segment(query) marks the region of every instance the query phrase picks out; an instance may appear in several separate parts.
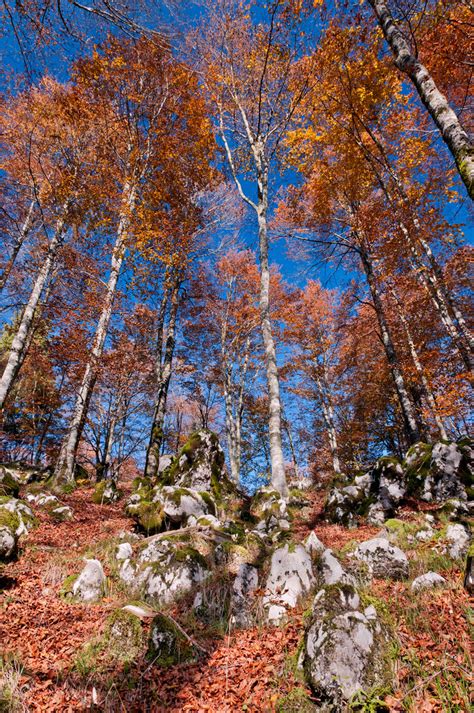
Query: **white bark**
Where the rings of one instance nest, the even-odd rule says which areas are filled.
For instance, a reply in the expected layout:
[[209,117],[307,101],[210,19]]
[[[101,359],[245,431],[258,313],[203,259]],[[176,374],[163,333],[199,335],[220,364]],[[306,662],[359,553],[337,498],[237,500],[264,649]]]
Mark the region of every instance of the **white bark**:
[[316,367],[315,381],[319,392],[323,415],[323,419],[325,424],[327,434],[333,463],[333,469],[335,473],[339,475],[342,473],[338,453],[338,443],[337,434],[335,426],[334,410],[331,397],[327,379],[325,366],[317,364]]
[[171,295],[171,303],[164,356],[162,361],[163,321],[159,326],[159,337],[161,341],[158,347],[155,368],[155,373],[157,377],[154,411],[149,444],[146,455],[145,476],[154,479],[158,474],[160,452],[163,440],[163,429],[167,402],[167,398],[172,372],[172,368],[175,344],[175,336],[177,316],[179,304],[179,290],[181,282],[180,277],[176,276]]
[[439,432],[441,439],[448,440],[447,434],[436,404],[436,400],[420,360],[410,328],[408,321],[403,311],[400,300],[394,288],[390,286],[390,291],[397,306],[397,310],[399,318],[404,330],[411,357],[422,384],[423,392],[428,405],[431,411]]
[[0,294],[5,286],[5,285],[12,270],[21,248],[31,229],[33,222],[34,209],[37,201],[33,199],[30,204],[24,221],[19,231],[19,233],[14,245],[11,256],[9,258],[0,278]]
[[474,143],[461,125],[457,116],[440,90],[428,70],[417,58],[405,36],[396,23],[385,0],[368,0],[373,9],[386,40],[390,47],[394,56],[396,66],[410,78],[426,108],[440,131],[442,137],[454,159],[459,173],[471,198],[474,199]]
[[371,294],[381,333],[382,341],[393,378],[405,426],[406,433],[409,441],[413,444],[420,440],[420,437],[412,404],[410,400],[403,376],[401,371],[388,324],[385,317],[382,300],[379,291],[377,283],[373,270],[372,262],[368,253],[361,247],[360,254],[362,263]]
[[63,207],[62,213],[57,221],[54,234],[49,244],[46,255],[35,280],[28,302],[23,311],[18,329],[13,340],[7,363],[0,382],[0,410],[4,407],[6,399],[19,371],[34,319],[41,297],[43,290],[51,275],[59,249],[63,243],[66,217],[69,204],[68,200]]
[[123,190],[123,199],[116,240],[112,254],[110,272],[103,306],[97,326],[89,359],[86,365],[81,384],[77,395],[74,409],[67,433],[62,443],[54,473],[54,481],[59,482],[72,482],[74,478],[75,459],[93,389],[97,376],[98,363],[102,355],[106,337],[112,313],[112,308],[117,284],[125,253],[131,214],[134,208],[136,195],[136,189],[133,185],[126,183]]

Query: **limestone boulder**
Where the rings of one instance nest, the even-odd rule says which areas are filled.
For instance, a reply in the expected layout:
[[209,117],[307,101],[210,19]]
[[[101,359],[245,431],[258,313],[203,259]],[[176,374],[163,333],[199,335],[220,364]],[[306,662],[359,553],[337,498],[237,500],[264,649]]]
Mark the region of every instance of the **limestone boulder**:
[[456,560],[464,557],[468,551],[471,537],[468,529],[463,524],[458,523],[448,525],[442,537],[442,543],[441,547],[443,552],[449,555],[451,558]]
[[120,500],[123,496],[123,492],[117,488],[115,481],[111,479],[106,479],[99,482],[95,485],[94,492],[92,496],[92,501],[97,504],[111,504]]
[[89,603],[99,600],[104,595],[105,591],[106,580],[102,565],[99,560],[93,559],[85,559],[86,565],[82,571],[72,584],[71,594],[78,600]]
[[400,548],[390,543],[386,538],[378,537],[366,541],[359,544],[353,553],[353,557],[367,566],[370,575],[377,578],[387,578],[397,580],[402,580],[408,578],[409,568],[408,560],[404,552]]
[[349,704],[357,694],[368,693],[376,687],[386,686],[390,679],[390,673],[387,666],[387,654],[388,636],[378,617],[376,609],[372,605],[364,607],[355,586],[347,584],[339,584],[325,587],[319,591],[314,600],[311,617],[306,630],[304,643],[303,664],[306,679],[315,694],[328,707],[324,710],[340,711],[347,710]]
[[437,573],[431,571],[419,576],[413,580],[411,587],[411,591],[418,592],[448,585],[446,579]]
[[285,617],[287,610],[295,607],[302,597],[310,592],[316,581],[311,555],[303,545],[288,543],[273,552],[270,563],[270,570],[265,585],[265,595],[263,599],[263,603],[268,621],[272,623],[277,623]]

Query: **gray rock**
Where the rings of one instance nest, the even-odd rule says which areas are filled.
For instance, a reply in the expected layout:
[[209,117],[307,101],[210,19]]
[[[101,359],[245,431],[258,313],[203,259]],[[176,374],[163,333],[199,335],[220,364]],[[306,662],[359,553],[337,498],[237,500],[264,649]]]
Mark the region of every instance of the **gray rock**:
[[9,527],[0,524],[0,561],[5,561],[13,557],[16,553],[18,537],[16,536],[15,531]]
[[0,512],[4,511],[5,521],[9,520],[8,513],[16,517],[11,519],[13,523],[13,519],[17,519],[15,531],[16,538],[25,534],[35,525],[35,520],[33,512],[29,506],[24,502],[16,498],[12,498],[0,497]]
[[93,559],[86,559],[86,565],[72,587],[72,593],[78,599],[85,602],[91,602],[100,599],[104,593],[106,578],[100,561]]
[[251,613],[251,598],[258,586],[258,570],[253,566],[243,562],[239,567],[232,589],[231,602],[231,624],[235,627],[240,628],[244,628],[252,625],[253,621]]
[[338,560],[330,549],[326,549],[321,555],[318,564],[318,569],[323,584],[327,585],[343,583],[354,584],[354,580],[352,576],[347,574]]
[[461,524],[450,524],[447,528],[444,537],[443,551],[448,554],[452,559],[460,559],[467,553],[470,541],[470,535],[467,529]]
[[265,585],[266,593],[263,599],[263,603],[267,613],[267,619],[274,624],[280,621],[286,614],[288,608],[294,608],[302,596],[310,591],[316,580],[313,572],[311,555],[303,545],[293,545],[286,544],[273,552],[271,560],[269,575]]
[[315,597],[312,614],[305,636],[304,651],[304,668],[306,679],[316,695],[329,704],[329,710],[345,710],[348,702],[359,692],[368,692],[377,686],[387,684],[386,653],[387,637],[378,619],[375,608],[371,605],[363,610],[356,588],[350,585],[344,585],[323,588]]
[[367,541],[360,543],[353,554],[356,559],[366,564],[371,575],[378,578],[388,578],[396,580],[404,579],[408,577],[409,567],[408,560],[404,552],[384,538],[378,537]]
[[326,547],[318,538],[314,531],[312,531],[305,540],[304,545],[307,550],[313,555],[320,554],[325,551]]
[[431,571],[418,577],[412,582],[411,589],[416,592],[426,589],[430,589],[443,586],[447,584],[446,580],[442,576],[437,573]]
[[120,561],[130,559],[133,555],[133,550],[131,544],[127,542],[119,544],[117,548],[116,555],[116,559]]

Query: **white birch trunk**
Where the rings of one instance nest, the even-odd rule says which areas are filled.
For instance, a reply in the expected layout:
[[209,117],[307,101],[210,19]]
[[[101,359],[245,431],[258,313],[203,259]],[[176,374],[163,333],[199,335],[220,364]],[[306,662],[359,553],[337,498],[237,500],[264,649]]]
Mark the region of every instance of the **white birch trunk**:
[[28,302],[23,311],[18,329],[13,340],[7,363],[0,382],[0,410],[4,407],[6,399],[19,371],[30,334],[35,315],[40,301],[43,290],[51,275],[59,249],[63,242],[66,216],[69,205],[69,200],[63,207],[62,215],[57,221],[54,234],[49,244],[46,255],[35,280]]
[[389,9],[385,0],[368,0],[373,9],[386,40],[390,47],[394,56],[396,66],[409,77],[416,89],[423,103],[440,131],[442,137],[454,159],[459,173],[467,189],[469,196],[474,200],[474,144],[460,123],[458,117],[449,104],[446,98],[438,88],[430,73],[414,54],[407,39],[396,23]]
[[[172,366],[174,353],[176,324],[179,304],[179,289],[181,282],[177,276],[171,295],[171,304],[163,362],[161,358],[162,347],[158,345],[157,361],[155,371],[159,378],[156,387],[156,395],[150,439],[146,455],[145,476],[153,479],[158,475],[159,467],[159,459],[163,438],[163,428],[166,411],[167,398],[172,372]],[[161,340],[164,329],[161,328]]]
[[405,426],[406,434],[410,443],[413,444],[420,440],[420,437],[412,404],[410,400],[394,346],[389,327],[385,317],[381,298],[374,273],[371,260],[365,249],[361,248],[360,253],[362,263],[369,287],[380,328],[383,345],[393,378]]
[[324,364],[322,367],[322,373],[317,372],[320,365],[317,365],[316,378],[315,378],[320,397],[324,421],[328,438],[333,465],[334,472],[339,475],[342,473],[338,453],[338,443],[337,434],[335,426],[334,411],[326,376]]
[[9,258],[0,278],[0,293],[2,292],[15,263],[17,257],[25,240],[30,232],[33,223],[34,207],[35,209],[36,200],[32,200],[29,207],[27,214],[19,232],[19,234],[15,242],[10,258]]
[[424,396],[431,411],[440,435],[443,440],[449,440],[442,420],[437,409],[436,400],[431,388],[420,360],[410,328],[395,290],[391,286],[390,291],[397,306],[398,315],[403,327],[411,356],[422,385]]
[[123,190],[123,199],[116,240],[112,254],[110,272],[102,310],[97,326],[89,359],[86,365],[81,384],[77,396],[73,413],[67,433],[62,443],[55,469],[53,478],[56,483],[70,483],[74,481],[74,469],[77,450],[82,433],[92,392],[97,376],[98,363],[102,355],[106,337],[112,313],[112,308],[117,284],[125,253],[131,214],[135,204],[136,190],[134,186],[126,183]]
[[270,274],[268,256],[267,205],[266,188],[259,202],[258,219],[260,258],[260,306],[262,335],[265,353],[265,360],[269,402],[269,436],[271,467],[271,484],[283,497],[287,497],[288,493],[282,444],[282,429],[281,406],[279,382],[275,345],[273,337],[270,315],[269,295],[270,287]]

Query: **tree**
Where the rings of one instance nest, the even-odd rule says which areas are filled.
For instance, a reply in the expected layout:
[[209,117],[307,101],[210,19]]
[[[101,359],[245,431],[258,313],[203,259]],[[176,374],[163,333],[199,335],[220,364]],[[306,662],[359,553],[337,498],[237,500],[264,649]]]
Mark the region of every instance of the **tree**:
[[36,258],[38,266],[29,297],[21,315],[0,383],[0,409],[4,407],[7,396],[17,376],[28,347],[36,314],[42,295],[56,265],[58,254],[63,244],[68,226],[77,224],[83,206],[85,178],[93,162],[91,151],[93,145],[91,123],[91,116],[84,104],[70,88],[64,88],[50,80],[45,80],[39,88],[22,94],[6,107],[2,119],[8,129],[5,166],[14,176],[23,176],[22,183],[30,183],[35,194],[35,201],[41,208],[42,217]]
[[399,23],[394,17],[386,0],[368,0],[372,8],[394,57],[397,68],[409,77],[427,110],[438,128],[445,143],[453,156],[458,171],[471,199],[474,199],[474,143],[462,125],[458,117],[446,98],[437,85],[428,69],[419,59],[416,46],[412,47],[408,39],[409,33],[400,29]]
[[269,431],[272,475],[272,485],[283,495],[287,495],[282,439],[281,402],[276,350],[270,313],[271,308],[268,218],[271,203],[272,173],[278,163],[282,140],[292,121],[296,109],[308,92],[308,82],[303,74],[293,75],[293,63],[301,49],[299,44],[300,34],[297,24],[281,0],[274,0],[259,14],[258,21],[252,22],[253,4],[223,1],[210,13],[206,31],[199,44],[206,86],[215,110],[218,135],[222,141],[228,165],[240,197],[251,209],[257,218],[260,274],[260,311],[269,399]]

